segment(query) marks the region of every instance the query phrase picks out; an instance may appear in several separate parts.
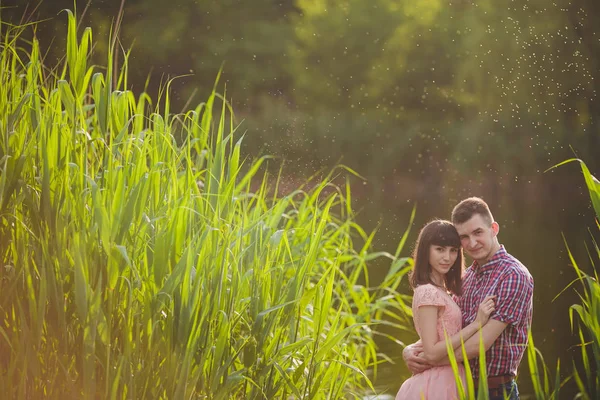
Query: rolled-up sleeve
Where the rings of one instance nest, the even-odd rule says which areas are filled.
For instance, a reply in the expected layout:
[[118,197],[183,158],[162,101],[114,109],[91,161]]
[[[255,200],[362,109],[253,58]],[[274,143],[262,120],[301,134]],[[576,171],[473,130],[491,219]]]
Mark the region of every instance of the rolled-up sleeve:
[[515,326],[519,321],[525,320],[531,311],[533,291],[533,280],[530,275],[522,272],[513,270],[506,273],[496,287],[495,294],[497,295],[496,304],[496,309],[490,318]]

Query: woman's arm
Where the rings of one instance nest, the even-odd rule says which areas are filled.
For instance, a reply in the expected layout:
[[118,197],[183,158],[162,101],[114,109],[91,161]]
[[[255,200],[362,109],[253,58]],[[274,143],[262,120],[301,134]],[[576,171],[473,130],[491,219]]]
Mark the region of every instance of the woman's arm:
[[[447,357],[447,346],[445,340],[438,340],[437,328],[438,312],[439,306],[428,305],[419,307],[417,311],[418,312],[421,329],[422,338],[425,359],[431,363],[436,363]],[[461,343],[465,342],[475,334],[487,321],[494,308],[493,297],[489,296],[481,303],[476,319],[457,333],[449,337],[451,347],[455,350],[461,347]]]

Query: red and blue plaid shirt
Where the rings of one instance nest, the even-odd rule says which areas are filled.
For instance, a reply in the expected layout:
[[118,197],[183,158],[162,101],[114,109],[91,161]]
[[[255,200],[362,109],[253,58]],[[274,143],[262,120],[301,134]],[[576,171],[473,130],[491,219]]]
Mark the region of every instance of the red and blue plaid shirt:
[[[476,261],[466,270],[463,279],[463,295],[456,300],[462,310],[463,327],[474,321],[479,305],[487,295],[496,295],[496,309],[489,318],[509,324],[504,330],[485,354],[488,376],[509,375],[516,376],[518,367],[526,348],[528,340],[528,330],[531,326],[533,305],[533,278],[525,266],[510,254],[502,246],[486,264],[480,266]],[[478,357],[469,361],[475,379],[479,378],[479,362]]]

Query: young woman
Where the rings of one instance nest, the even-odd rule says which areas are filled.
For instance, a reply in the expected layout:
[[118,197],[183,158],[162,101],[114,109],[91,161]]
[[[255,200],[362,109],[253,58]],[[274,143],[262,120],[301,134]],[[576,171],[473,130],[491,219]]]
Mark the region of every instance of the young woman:
[[[485,325],[494,309],[494,298],[488,295],[480,305],[475,321],[462,329],[461,310],[450,295],[461,296],[461,280],[463,269],[463,260],[458,233],[451,222],[443,220],[432,220],[422,229],[417,240],[413,254],[414,266],[410,276],[410,283],[414,291],[412,308],[415,327],[423,346],[423,357],[432,364],[436,364],[447,357],[446,335],[453,349],[460,349],[461,341],[465,341]],[[456,381],[450,364],[434,367],[413,376],[404,382],[396,396],[396,400],[450,400],[458,398]],[[459,363],[460,378],[464,378],[464,366]]]

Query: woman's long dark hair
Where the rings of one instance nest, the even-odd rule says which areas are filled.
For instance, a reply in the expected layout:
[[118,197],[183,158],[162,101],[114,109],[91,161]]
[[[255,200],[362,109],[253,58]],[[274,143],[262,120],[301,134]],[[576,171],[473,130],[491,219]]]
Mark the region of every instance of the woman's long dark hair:
[[448,290],[457,295],[461,295],[462,291],[463,255],[459,236],[455,228],[450,221],[436,219],[431,221],[424,226],[420,232],[413,252],[414,265],[409,278],[410,285],[413,289],[419,285],[426,284],[434,284],[431,279],[431,268],[429,260],[430,245],[455,247],[459,249],[456,261],[445,276],[445,285]]

